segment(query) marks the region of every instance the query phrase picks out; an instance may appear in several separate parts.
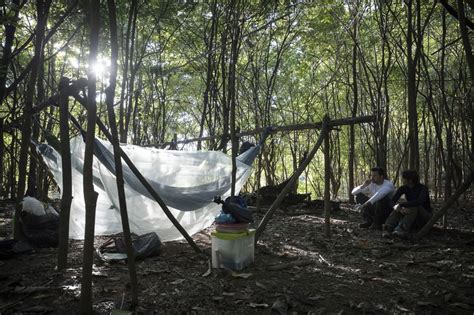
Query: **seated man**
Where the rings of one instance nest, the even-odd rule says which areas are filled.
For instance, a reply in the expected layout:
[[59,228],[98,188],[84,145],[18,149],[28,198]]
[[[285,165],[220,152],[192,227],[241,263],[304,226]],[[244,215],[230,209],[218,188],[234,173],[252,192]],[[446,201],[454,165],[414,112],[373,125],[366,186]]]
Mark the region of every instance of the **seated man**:
[[399,237],[406,238],[412,227],[420,228],[427,223],[431,216],[432,209],[430,203],[430,199],[428,189],[425,185],[419,183],[419,176],[417,172],[413,170],[407,170],[402,173],[403,186],[399,187],[392,199],[394,203],[397,203],[402,195],[405,195],[406,202],[400,202],[396,204],[393,211],[385,223],[383,236],[389,236],[392,231],[394,235]]
[[361,185],[353,189],[352,194],[356,196],[356,202],[362,204],[359,209],[361,210],[364,223],[360,224],[360,227],[364,228],[368,228],[381,230],[383,224],[392,210],[392,205],[391,196],[395,189],[393,183],[385,178],[385,174],[383,169],[379,167],[375,167],[371,169],[371,179],[367,180]]

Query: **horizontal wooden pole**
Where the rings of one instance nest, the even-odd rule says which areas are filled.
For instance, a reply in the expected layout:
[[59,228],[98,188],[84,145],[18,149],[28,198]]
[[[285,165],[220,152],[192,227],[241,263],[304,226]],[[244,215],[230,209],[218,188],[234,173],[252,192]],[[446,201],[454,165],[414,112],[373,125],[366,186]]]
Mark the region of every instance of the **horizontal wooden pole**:
[[[351,118],[346,118],[331,120],[328,126],[329,128],[333,128],[346,125],[350,125],[373,122],[375,121],[375,115],[366,115],[368,116],[363,116]],[[272,132],[299,131],[303,130],[316,129],[321,129],[323,124],[322,122],[318,122],[314,123],[296,124],[282,126],[278,126],[270,127]],[[203,141],[215,139],[222,138],[222,136],[205,136],[207,137],[202,137],[179,140],[174,143],[181,144],[185,144],[199,141]],[[237,133],[236,136],[239,137],[254,135],[263,133],[268,127],[263,128],[258,128]],[[164,147],[171,144],[173,142],[166,142],[162,144],[152,145],[147,145],[154,147]]]

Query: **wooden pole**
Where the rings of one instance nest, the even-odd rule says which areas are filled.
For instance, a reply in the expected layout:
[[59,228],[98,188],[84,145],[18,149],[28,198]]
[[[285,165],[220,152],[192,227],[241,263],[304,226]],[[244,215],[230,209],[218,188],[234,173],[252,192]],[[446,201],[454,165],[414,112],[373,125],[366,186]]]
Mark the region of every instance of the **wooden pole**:
[[83,172],[83,184],[85,208],[85,228],[84,237],[83,256],[80,303],[78,311],[82,314],[90,314],[93,312],[92,305],[93,298],[92,281],[92,273],[94,254],[94,245],[95,223],[96,206],[98,194],[94,189],[93,180],[93,151],[95,135],[95,128],[97,116],[96,95],[96,77],[93,66],[97,59],[100,27],[100,0],[91,0],[88,2],[89,12],[90,48],[89,54],[88,83],[87,101],[86,105],[87,113],[87,132],[85,142],[85,146]]
[[72,199],[72,172],[70,147],[69,124],[68,94],[69,82],[68,78],[62,77],[59,84],[60,94],[60,133],[61,151],[62,173],[62,189],[60,218],[59,233],[58,258],[57,265],[59,271],[67,268],[67,263],[69,235],[69,229],[70,211]]
[[[369,115],[367,116],[354,117],[348,118],[336,119],[330,121],[328,127],[335,128],[339,126],[348,125],[352,125],[364,123],[375,122],[375,115]],[[278,132],[297,131],[313,129],[322,129],[323,122],[315,122],[317,123],[295,124],[282,126],[278,126],[272,127],[272,132]],[[236,133],[236,137],[239,138],[245,136],[249,136],[262,133],[267,130],[268,127],[263,127],[250,130],[244,131]],[[210,140],[218,138],[222,138],[222,136],[208,136],[206,137],[194,138],[179,140],[176,142],[180,144],[185,144],[200,141]],[[171,144],[171,142],[166,142],[162,144],[152,145],[147,146],[160,147],[164,147]]]
[[307,157],[292,176],[286,185],[277,197],[269,209],[260,223],[257,229],[255,237],[255,241],[256,243],[264,230],[269,221],[282,202],[286,196],[291,190],[301,174],[313,159],[317,151],[321,145],[328,132],[328,126],[330,123],[329,117],[326,115],[322,123],[322,129],[317,141],[312,150]]
[[324,192],[324,203],[325,225],[325,234],[327,238],[331,238],[330,221],[331,215],[330,192],[330,177],[331,173],[330,154],[330,129],[325,133],[324,140],[324,179],[325,183]]
[[431,218],[415,236],[416,239],[420,239],[428,233],[431,228],[447,211],[452,205],[471,185],[474,180],[474,174],[472,170],[463,183],[455,192],[445,203],[440,210],[436,211]]
[[132,241],[130,230],[127,205],[124,187],[123,171],[122,166],[122,161],[119,152],[120,145],[114,109],[114,99],[116,86],[117,70],[118,48],[117,23],[116,14],[116,6],[114,0],[108,0],[107,2],[109,17],[109,22],[111,50],[111,65],[110,84],[106,91],[106,103],[110,127],[112,138],[111,142],[113,146],[115,170],[117,188],[123,233],[126,247],[127,258],[127,262],[129,273],[132,299],[131,306],[133,310],[138,304],[138,282],[136,270],[135,256],[135,252]]

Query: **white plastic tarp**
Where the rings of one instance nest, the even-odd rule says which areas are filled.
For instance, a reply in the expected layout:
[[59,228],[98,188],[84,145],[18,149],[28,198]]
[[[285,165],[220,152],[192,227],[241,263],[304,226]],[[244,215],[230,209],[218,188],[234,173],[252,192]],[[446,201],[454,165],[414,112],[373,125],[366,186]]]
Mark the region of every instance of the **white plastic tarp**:
[[[178,221],[191,235],[211,225],[221,207],[211,201],[218,194],[224,198],[230,195],[231,171],[232,167],[231,158],[222,152],[194,152],[162,150],[123,144],[122,148],[142,174],[165,202]],[[118,233],[122,231],[116,182],[114,172],[112,146],[104,141],[97,140],[93,168],[95,190],[99,195],[97,202],[95,230],[95,235],[108,235]],[[156,232],[163,241],[182,239],[181,235],[143,186],[123,161],[126,198],[131,231],[139,235],[150,232]],[[83,191],[82,171],[85,145],[81,137],[71,139],[72,179],[72,189],[73,199],[71,207],[70,228],[70,238],[83,240],[85,223],[85,205]],[[258,145],[241,155],[237,159],[236,191],[238,192],[251,174],[251,164],[259,149]],[[51,147],[42,143],[38,148],[62,191],[61,155]]]

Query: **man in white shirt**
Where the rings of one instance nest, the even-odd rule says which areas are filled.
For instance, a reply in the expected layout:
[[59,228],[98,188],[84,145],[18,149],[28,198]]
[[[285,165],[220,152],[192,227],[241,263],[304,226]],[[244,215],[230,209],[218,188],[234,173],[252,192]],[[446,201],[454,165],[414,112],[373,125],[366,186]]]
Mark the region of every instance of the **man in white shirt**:
[[353,189],[352,194],[356,196],[356,202],[362,205],[359,208],[361,211],[364,222],[359,227],[381,230],[383,224],[393,209],[393,204],[391,197],[395,189],[393,183],[385,178],[385,173],[383,169],[379,167],[375,167],[371,169],[371,179],[367,180],[361,185]]

